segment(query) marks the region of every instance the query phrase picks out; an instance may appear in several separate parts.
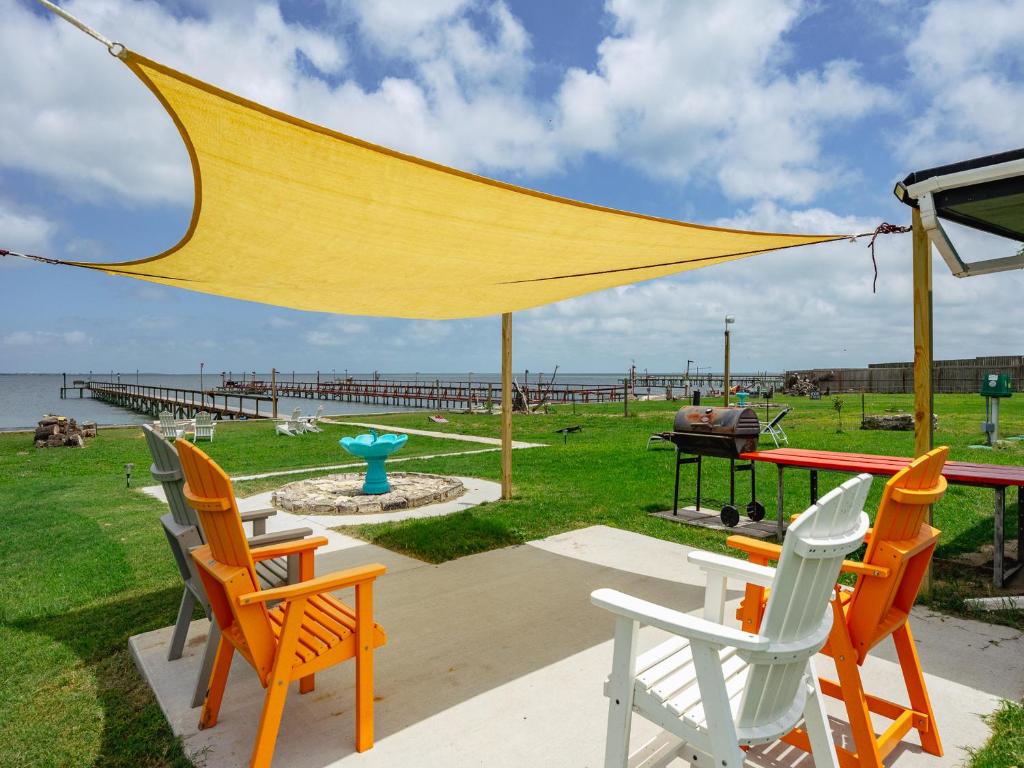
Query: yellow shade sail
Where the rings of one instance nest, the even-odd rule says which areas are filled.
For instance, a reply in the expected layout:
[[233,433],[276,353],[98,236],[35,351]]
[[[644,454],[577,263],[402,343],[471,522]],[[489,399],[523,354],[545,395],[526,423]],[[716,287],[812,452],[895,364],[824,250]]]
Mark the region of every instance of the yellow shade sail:
[[455,170],[364,142],[268,109],[127,51],[120,57],[159,99],[175,122],[188,149],[194,174],[195,200],[191,225],[178,245],[152,258],[115,264],[75,263],[111,273],[218,295],[299,309],[336,313],[430,319],[474,317],[521,310],[591,292],[779,249],[838,239],[846,235],[797,235],[741,231],[703,226],[613,210],[536,192]]

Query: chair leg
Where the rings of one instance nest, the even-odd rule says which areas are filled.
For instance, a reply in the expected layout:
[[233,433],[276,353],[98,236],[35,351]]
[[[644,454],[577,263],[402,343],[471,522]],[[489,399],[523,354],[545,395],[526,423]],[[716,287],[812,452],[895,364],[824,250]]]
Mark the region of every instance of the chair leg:
[[200,717],[199,729],[211,728],[216,725],[232,659],[234,648],[228,640],[221,636],[218,643],[216,657],[214,661],[209,687]]
[[853,739],[858,764],[863,768],[881,768],[882,760],[871,721],[868,704],[856,661],[856,653],[849,641],[849,637],[843,633],[841,640],[846,642],[838,642],[837,633],[834,628],[830,640],[833,657],[837,671]]
[[199,672],[197,678],[191,706],[194,708],[202,705],[208,691],[210,678],[220,639],[219,625],[213,619],[210,623],[210,627]]
[[359,753],[371,749],[374,742],[373,634],[373,605],[372,584],[357,584],[356,589],[356,714],[356,748]]
[[300,679],[299,689],[301,694],[311,693],[315,688],[315,675],[310,675]]
[[808,659],[808,670],[809,682],[813,685],[813,690],[806,700],[803,712],[806,730],[811,747],[813,762],[816,768],[824,768],[828,766],[835,768],[839,766],[838,759],[823,701],[822,695],[812,659]]
[[267,691],[258,727],[250,764],[251,768],[270,768],[289,685],[291,681],[290,672],[307,603],[304,597],[286,603],[281,631],[270,676],[267,681]]
[[635,670],[638,627],[637,623],[625,617],[616,617],[612,670],[608,686],[609,708],[607,727],[605,759],[605,768],[625,768],[628,764],[632,714],[632,700]]
[[912,709],[927,715],[928,729],[918,732],[922,747],[925,752],[938,756],[944,755],[932,706],[928,694],[913,638],[908,622],[893,632],[893,638]]
[[194,608],[197,601],[190,589],[186,588],[183,593],[168,653],[168,660],[173,661],[181,658]]
[[251,768],[269,768],[271,762],[286,698],[288,690],[288,682],[286,677],[274,674],[271,678],[267,690],[264,704],[259,723],[253,752],[250,764]]

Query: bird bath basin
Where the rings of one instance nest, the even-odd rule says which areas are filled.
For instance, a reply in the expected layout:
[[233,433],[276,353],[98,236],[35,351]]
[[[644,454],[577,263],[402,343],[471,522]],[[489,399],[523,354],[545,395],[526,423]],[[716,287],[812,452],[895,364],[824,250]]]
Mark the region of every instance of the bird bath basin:
[[397,451],[407,442],[408,434],[390,434],[379,435],[375,429],[368,434],[362,434],[355,437],[344,437],[338,442],[346,451],[367,461],[367,470],[362,490],[366,494],[375,495],[388,493],[390,489],[385,469],[385,462],[388,456]]

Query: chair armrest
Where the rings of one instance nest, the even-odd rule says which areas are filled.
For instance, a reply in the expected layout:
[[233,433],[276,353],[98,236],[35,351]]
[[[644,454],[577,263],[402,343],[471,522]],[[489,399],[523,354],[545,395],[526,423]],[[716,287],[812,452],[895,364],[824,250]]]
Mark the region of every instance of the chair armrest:
[[261,602],[286,601],[315,595],[370,582],[387,571],[383,564],[371,564],[329,574],[306,581],[241,595],[238,599],[238,603],[243,606]]
[[591,602],[619,616],[662,629],[676,635],[718,646],[729,646],[752,651],[767,649],[770,643],[766,638],[661,606],[611,589],[599,589],[591,594]]
[[713,571],[718,574],[766,587],[772,586],[776,572],[775,568],[755,564],[736,558],[709,552],[698,551],[689,553],[687,557],[688,561],[697,565],[704,571]]
[[304,539],[266,546],[251,550],[251,555],[254,561],[258,561],[310,551],[327,544],[328,540],[324,537],[313,537]]
[[782,548],[780,545],[766,542],[750,537],[738,535],[728,536],[726,543],[729,547],[737,549],[746,553],[746,554],[772,560],[777,560],[780,556]]
[[[730,536],[727,540],[727,545],[747,553],[747,554],[777,561],[781,553],[781,546],[744,536]],[[884,578],[889,576],[889,569],[884,567],[845,559],[840,570],[844,573]],[[752,583],[761,583],[751,579],[747,580]],[[695,555],[705,553],[691,553],[691,557]],[[761,586],[770,586],[768,583]]]
[[302,539],[313,535],[313,531],[309,528],[298,528],[268,533],[247,538],[250,548],[260,548],[285,542]]
[[889,568],[862,562],[848,560],[844,560],[841,567],[841,572],[871,577],[889,578],[890,573]]
[[243,523],[266,519],[277,514],[277,510],[272,508],[265,509],[253,510],[240,513],[240,517]]

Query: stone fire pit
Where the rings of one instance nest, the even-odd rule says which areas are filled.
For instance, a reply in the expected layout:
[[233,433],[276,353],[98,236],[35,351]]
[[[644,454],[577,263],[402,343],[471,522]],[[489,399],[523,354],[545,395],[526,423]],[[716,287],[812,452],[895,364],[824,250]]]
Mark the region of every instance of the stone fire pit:
[[277,509],[298,514],[337,515],[358,515],[403,510],[452,500],[464,494],[466,489],[460,479],[437,475],[406,472],[392,472],[387,475],[391,488],[387,493],[371,495],[362,492],[364,477],[362,473],[337,474],[294,482],[284,486],[272,494],[271,503]]

